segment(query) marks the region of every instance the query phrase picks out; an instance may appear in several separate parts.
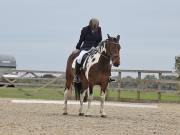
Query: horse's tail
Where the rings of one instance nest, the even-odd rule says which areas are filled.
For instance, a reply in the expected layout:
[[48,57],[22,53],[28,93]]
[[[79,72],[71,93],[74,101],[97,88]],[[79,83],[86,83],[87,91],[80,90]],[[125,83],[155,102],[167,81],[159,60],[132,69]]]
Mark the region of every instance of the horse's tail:
[[[83,83],[79,82],[80,83],[74,82],[75,94],[75,98],[76,100],[80,100],[80,96],[82,89],[82,84]],[[83,102],[87,102],[88,96],[87,92],[86,91],[85,96]]]
[[88,94],[86,90],[85,96],[83,102],[87,102],[88,98]]
[[82,83],[80,81],[79,83],[75,82],[74,81],[75,94],[75,96],[76,100],[80,100],[80,95],[82,87]]
[[69,89],[70,91],[71,88],[74,76],[74,71],[72,67],[72,64],[74,60],[79,54],[79,52],[75,53],[71,53],[69,57],[68,58],[66,66],[66,78],[65,89]]

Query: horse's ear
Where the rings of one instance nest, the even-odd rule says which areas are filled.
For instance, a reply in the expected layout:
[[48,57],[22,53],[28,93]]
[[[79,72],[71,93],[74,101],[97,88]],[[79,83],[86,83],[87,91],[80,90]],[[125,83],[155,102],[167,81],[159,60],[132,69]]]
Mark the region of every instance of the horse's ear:
[[110,39],[111,38],[109,34],[107,34],[108,39]]
[[117,36],[117,41],[121,40],[120,39],[120,35]]

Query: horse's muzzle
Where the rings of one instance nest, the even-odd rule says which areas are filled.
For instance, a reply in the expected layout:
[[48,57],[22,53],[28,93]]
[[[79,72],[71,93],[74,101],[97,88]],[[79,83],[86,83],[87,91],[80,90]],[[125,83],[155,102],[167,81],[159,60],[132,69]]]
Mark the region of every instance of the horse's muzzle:
[[113,66],[118,67],[120,64],[120,59],[119,55],[116,55],[112,57],[112,62]]
[[113,66],[117,67],[121,64],[118,63],[114,63]]

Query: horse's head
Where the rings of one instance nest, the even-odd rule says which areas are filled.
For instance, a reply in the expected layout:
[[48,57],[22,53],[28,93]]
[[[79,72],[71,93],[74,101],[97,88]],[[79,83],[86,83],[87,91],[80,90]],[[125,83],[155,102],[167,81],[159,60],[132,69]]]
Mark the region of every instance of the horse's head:
[[113,66],[118,67],[120,64],[120,51],[121,47],[119,43],[120,37],[120,35],[119,35],[116,37],[110,37],[108,33],[107,37],[108,35],[108,39],[106,41],[106,47],[107,51],[106,53],[110,56]]

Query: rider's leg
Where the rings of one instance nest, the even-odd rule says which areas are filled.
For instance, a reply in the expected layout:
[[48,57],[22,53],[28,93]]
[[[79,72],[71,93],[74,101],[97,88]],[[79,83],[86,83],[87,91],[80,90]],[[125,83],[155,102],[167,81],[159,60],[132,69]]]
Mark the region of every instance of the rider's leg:
[[89,51],[82,50],[77,58],[77,63],[80,64],[81,64],[82,58],[84,54],[88,52]]
[[78,76],[80,73],[80,66],[81,66],[76,60],[75,69],[75,80],[73,81],[78,82],[80,82],[80,80]]
[[75,66],[75,82],[80,82],[80,80],[78,76],[80,74],[80,70],[82,58],[85,53],[87,53],[87,51],[82,50],[77,58]]

